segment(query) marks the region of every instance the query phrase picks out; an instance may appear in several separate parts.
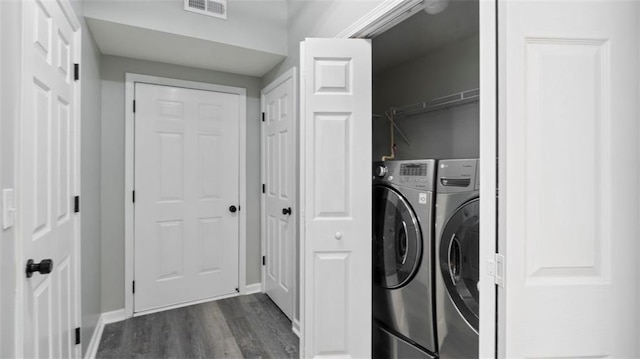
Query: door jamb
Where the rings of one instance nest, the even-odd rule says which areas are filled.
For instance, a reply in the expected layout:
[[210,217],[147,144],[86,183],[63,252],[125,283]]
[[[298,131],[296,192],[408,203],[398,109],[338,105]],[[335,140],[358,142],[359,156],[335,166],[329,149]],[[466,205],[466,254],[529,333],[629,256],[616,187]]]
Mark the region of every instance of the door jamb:
[[[134,207],[131,196],[134,186],[134,123],[133,102],[135,94],[135,82],[217,92],[236,94],[240,96],[239,137],[239,208],[246,208],[246,88],[226,86],[209,83],[191,81],[129,73],[125,73],[125,189],[124,193],[125,225],[125,279],[124,284],[125,308],[125,318],[134,317],[133,306],[134,299],[131,284],[134,279]],[[246,210],[240,210],[239,214],[238,285],[239,294],[247,293],[246,276]]]
[[[298,192],[297,167],[299,159],[299,151],[295,151],[299,142],[297,106],[298,102],[297,69],[295,66],[288,70],[261,90],[261,112],[266,113],[265,95],[286,81],[291,78],[293,82],[292,99],[294,106],[292,115],[292,120],[291,132],[293,135],[294,168],[292,168],[293,181],[292,202],[294,209],[300,208]],[[291,255],[293,259],[291,270],[293,303],[292,312],[292,329],[295,334],[299,336],[300,330],[300,326],[299,317],[296,317],[296,313],[299,307],[298,283],[296,279],[297,271],[294,270],[299,254],[299,241],[297,240],[298,216],[291,216],[292,223],[293,245]],[[261,256],[266,256],[266,205],[265,196],[264,192],[261,196]],[[261,184],[266,184],[266,179],[265,168],[266,164],[265,153],[264,128],[265,122],[261,123]],[[266,292],[265,272],[266,268],[263,264],[261,267],[261,278],[262,292]]]
[[[482,297],[480,301],[480,322],[479,357],[496,357],[499,339],[496,334],[499,329],[496,291],[493,276],[489,276],[488,267],[483,263],[497,252],[498,233],[497,228],[498,216],[497,193],[498,124],[497,93],[498,84],[497,73],[498,58],[497,53],[497,8],[498,0],[479,0],[480,24],[480,91],[482,95],[480,99],[480,162],[479,169],[482,186],[480,190],[480,211],[483,219],[481,228],[480,245],[480,277],[485,279],[480,281]],[[337,35],[336,38],[371,38],[385,31],[413,14],[420,1],[386,0],[362,18]],[[301,310],[300,317],[304,319],[304,298],[301,297]],[[504,307],[500,311],[504,316]]]

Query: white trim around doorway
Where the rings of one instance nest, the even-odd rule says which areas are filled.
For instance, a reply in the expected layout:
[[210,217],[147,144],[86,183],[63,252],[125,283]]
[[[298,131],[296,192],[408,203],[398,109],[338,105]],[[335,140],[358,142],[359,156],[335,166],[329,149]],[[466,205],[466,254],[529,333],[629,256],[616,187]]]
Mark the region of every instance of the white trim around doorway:
[[[246,88],[226,86],[208,83],[197,82],[137,74],[125,73],[125,189],[124,193],[125,213],[125,279],[124,283],[125,307],[125,318],[134,317],[132,285],[134,275],[134,208],[132,200],[132,193],[134,189],[134,122],[133,103],[135,92],[134,83],[142,83],[235,94],[240,95],[239,154],[239,208],[247,208],[246,203]],[[246,273],[246,211],[239,211],[239,244],[238,263],[239,267],[238,282],[239,294],[247,294]]]

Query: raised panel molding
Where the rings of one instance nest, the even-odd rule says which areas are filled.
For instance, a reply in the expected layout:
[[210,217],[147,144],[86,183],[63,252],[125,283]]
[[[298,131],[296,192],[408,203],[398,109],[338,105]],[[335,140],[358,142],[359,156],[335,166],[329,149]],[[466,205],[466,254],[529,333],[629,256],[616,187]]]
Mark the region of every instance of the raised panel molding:
[[222,136],[216,135],[201,135],[198,136],[199,150],[198,148],[199,165],[198,169],[200,176],[201,199],[220,199],[221,181],[220,175],[221,173],[219,166],[210,160],[210,156],[223,153],[222,150],[222,144],[223,140]]
[[340,94],[338,93],[350,94],[353,88],[352,79],[352,61],[348,58],[317,58],[315,61],[315,73],[314,77],[315,83],[314,89],[317,94],[325,93],[332,94]]
[[164,100],[157,100],[157,112],[159,117],[172,119],[175,120],[182,120],[184,115],[183,102]]
[[222,120],[222,116],[223,108],[222,106],[207,104],[199,104],[199,120],[212,121],[218,121]]
[[71,136],[70,129],[70,105],[63,100],[59,98],[57,103],[58,109],[56,150],[57,156],[57,163],[55,167],[57,182],[57,214],[58,224],[69,219],[70,215],[71,196],[70,195],[70,181],[72,177],[72,173],[69,142]]
[[289,99],[287,94],[285,94],[278,99],[279,113],[279,121],[281,121],[286,118],[287,118],[288,114],[288,101]]
[[[534,285],[571,282],[576,283],[608,281],[611,256],[609,202],[610,184],[608,167],[611,143],[609,44],[606,40],[593,39],[529,38],[525,42],[525,138],[526,166],[525,185],[526,201],[525,216],[527,284]],[[564,136],[573,132],[576,136],[568,142]]]
[[158,133],[158,158],[161,162],[159,167],[160,171],[159,176],[159,188],[160,192],[158,197],[163,201],[175,201],[183,199],[183,175],[175,176],[176,173],[181,174],[184,172],[183,163],[184,158],[183,154],[184,146],[183,134],[179,133]]
[[50,15],[41,1],[36,1],[35,12],[36,10],[35,21],[34,44],[37,52],[43,57],[49,65],[51,62],[51,52],[52,30],[52,20]]
[[58,30],[58,68],[63,77],[68,84],[70,81],[70,47],[69,42],[62,33]]
[[290,170],[287,166],[288,163],[287,158],[291,149],[288,142],[289,135],[288,131],[285,130],[278,133],[279,138],[280,154],[278,170],[279,180],[277,181],[279,188],[280,200],[289,200],[290,196],[289,189],[289,184],[288,171]]
[[313,352],[315,356],[329,355],[349,355],[348,345],[349,341],[349,308],[350,252],[319,252],[314,255],[314,292],[316,296],[313,316],[314,320],[312,324],[315,346]]
[[220,235],[223,233],[223,229],[220,217],[215,217],[211,218],[203,218],[199,219],[199,226],[198,231],[200,246],[200,251],[198,255],[200,258],[199,274],[220,271],[222,267],[222,262],[221,253],[224,253],[224,245],[223,238],[226,236]]
[[51,155],[52,150],[51,145],[51,117],[50,113],[52,98],[52,90],[45,84],[37,79],[34,79],[35,91],[35,113],[33,119],[35,121],[36,141],[34,150],[35,156],[35,191],[36,196],[35,205],[35,219],[34,234],[37,239],[51,230]]
[[179,221],[165,221],[157,223],[157,249],[158,253],[157,272],[157,280],[167,280],[182,276],[183,272],[183,240],[184,234],[183,223],[180,219]]
[[[315,132],[314,161],[315,167],[314,171],[315,217],[350,217],[351,192],[349,186],[351,182],[350,160],[351,156],[350,140],[351,113],[316,113],[314,118]],[[338,194],[334,196],[326,196],[322,194],[330,192]]]

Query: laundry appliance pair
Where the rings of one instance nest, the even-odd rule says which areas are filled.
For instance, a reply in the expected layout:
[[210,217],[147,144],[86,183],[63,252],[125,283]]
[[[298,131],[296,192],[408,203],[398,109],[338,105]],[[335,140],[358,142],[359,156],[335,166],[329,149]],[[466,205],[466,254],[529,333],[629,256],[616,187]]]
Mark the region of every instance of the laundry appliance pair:
[[458,358],[478,356],[478,321],[479,299],[477,286],[479,254],[479,187],[477,159],[452,160],[428,160],[390,161],[374,163],[373,194],[373,357],[378,358]]

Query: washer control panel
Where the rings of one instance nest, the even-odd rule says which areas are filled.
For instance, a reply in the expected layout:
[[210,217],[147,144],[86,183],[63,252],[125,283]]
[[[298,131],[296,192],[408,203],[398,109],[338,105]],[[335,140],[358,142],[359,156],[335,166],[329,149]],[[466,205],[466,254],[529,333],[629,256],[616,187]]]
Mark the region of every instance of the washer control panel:
[[374,162],[373,167],[373,177],[374,183],[387,183],[427,190],[433,190],[435,187],[435,177],[437,161],[430,159],[424,160],[399,160]]

